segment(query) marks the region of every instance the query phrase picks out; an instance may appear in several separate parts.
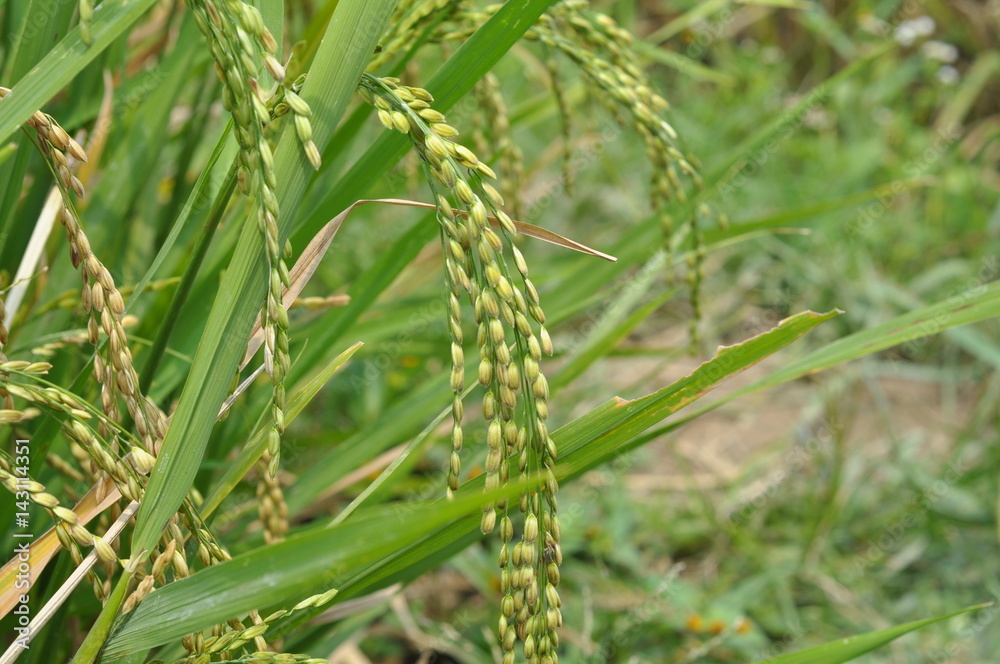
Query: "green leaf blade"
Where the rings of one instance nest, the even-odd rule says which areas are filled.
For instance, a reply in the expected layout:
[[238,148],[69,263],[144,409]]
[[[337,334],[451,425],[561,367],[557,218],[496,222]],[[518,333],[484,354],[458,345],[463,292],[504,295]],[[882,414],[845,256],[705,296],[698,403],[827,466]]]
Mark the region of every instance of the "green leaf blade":
[[92,41],[89,46],[83,43],[78,28],[72,30],[36,65],[23,78],[0,103],[0,143],[7,141],[20,125],[45,104],[151,7],[155,4],[155,0],[124,0],[120,2],[105,2],[95,7],[91,28]]
[[764,660],[760,660],[757,664],[843,664],[885,645],[905,634],[935,623],[943,621],[962,614],[992,606],[992,604],[982,604],[957,611],[941,616],[911,622],[885,629],[834,641],[814,647]]

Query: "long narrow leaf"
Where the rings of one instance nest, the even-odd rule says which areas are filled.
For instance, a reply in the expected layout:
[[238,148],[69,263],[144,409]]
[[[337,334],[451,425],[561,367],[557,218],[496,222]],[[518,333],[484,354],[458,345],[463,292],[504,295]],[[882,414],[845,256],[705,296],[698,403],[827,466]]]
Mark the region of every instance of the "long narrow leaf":
[[103,2],[94,9],[91,27],[92,43],[88,46],[83,43],[78,28],[73,29],[33,68],[12,88],[11,92],[0,103],[0,144],[10,138],[17,128],[67,84],[148,9],[155,4],[155,0],[123,0],[119,2]]
[[[875,327],[860,331],[830,344],[767,376],[716,401],[696,409],[681,419],[666,426],[665,430],[673,429],[734,399],[767,387],[772,387],[806,375],[813,374],[900,344],[912,344],[918,348],[926,337],[938,334],[946,330],[1000,316],[1000,282],[994,282],[935,304],[900,316]],[[657,435],[663,432],[653,432],[649,435]]]
[[929,625],[990,606],[990,604],[981,604],[940,616],[911,622],[889,628],[835,641],[818,646],[760,661],[758,664],[841,664],[851,661],[896,639],[903,635]]
[[224,563],[207,568],[153,592],[121,624],[109,640],[104,655],[107,663],[136,651],[164,644],[190,633],[243,614],[253,609],[283,602],[295,602],[307,595],[333,587],[349,573],[408,545],[445,524],[470,515],[478,515],[485,500],[515,495],[529,483],[513,483],[490,494],[469,493],[457,500],[407,505],[404,510],[384,509],[370,518],[353,520],[336,527],[317,529],[296,535],[281,543],[256,549]]

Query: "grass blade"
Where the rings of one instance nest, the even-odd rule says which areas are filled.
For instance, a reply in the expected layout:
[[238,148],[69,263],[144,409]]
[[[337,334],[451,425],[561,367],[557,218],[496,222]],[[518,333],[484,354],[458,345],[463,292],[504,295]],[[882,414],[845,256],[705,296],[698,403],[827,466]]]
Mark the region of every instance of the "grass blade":
[[46,103],[139,18],[147,10],[155,4],[155,0],[124,0],[120,2],[105,2],[95,7],[91,28],[91,46],[84,45],[78,28],[73,29],[35,66],[13,87],[11,93],[0,102],[0,143],[8,140],[21,124]]
[[636,445],[673,430],[697,417],[741,396],[831,368],[901,344],[919,344],[922,339],[949,329],[1000,316],[1000,281],[960,294],[948,300],[902,315],[875,327],[855,333],[828,345],[748,386],[733,392],[719,400],[695,409],[678,420],[648,433],[636,441]]
[[758,664],[840,664],[851,661],[862,655],[878,648],[905,634],[932,624],[946,620],[956,616],[992,606],[992,604],[981,604],[940,616],[911,622],[889,628],[839,640],[803,650],[760,661]]
[[[281,543],[256,549],[224,563],[210,567],[155,591],[125,618],[109,640],[104,654],[107,662],[112,662],[131,653],[164,644],[190,633],[240,615],[256,608],[297,601],[308,595],[334,587],[350,569],[364,566],[408,545],[447,523],[466,516],[478,514],[484,501],[490,497],[476,492],[452,501],[444,500],[407,505],[404,510],[382,509],[366,518],[358,518],[336,527],[316,529],[295,535]],[[515,495],[530,483],[518,482],[494,492],[495,497]]]

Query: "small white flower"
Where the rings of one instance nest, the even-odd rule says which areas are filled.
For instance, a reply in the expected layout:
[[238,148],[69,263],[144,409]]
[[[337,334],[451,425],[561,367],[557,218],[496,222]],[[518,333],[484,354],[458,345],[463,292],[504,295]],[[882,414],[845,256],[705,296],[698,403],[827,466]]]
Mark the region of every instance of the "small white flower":
[[912,46],[919,38],[928,36],[933,34],[936,26],[934,20],[927,16],[922,16],[917,18],[900,23],[896,28],[894,36],[897,42],[904,46]]
[[959,73],[957,69],[950,65],[942,65],[937,72],[937,78],[943,83],[947,85],[955,84],[959,77]]
[[921,45],[921,50],[927,58],[949,64],[954,63],[958,58],[959,53],[957,47],[952,44],[935,40],[930,40]]
[[913,25],[919,36],[929,36],[935,31],[936,27],[934,20],[930,17],[925,15],[912,20],[911,22]]
[[916,40],[916,36],[911,27],[906,24],[901,24],[896,30],[894,36],[895,39],[900,45],[908,47],[912,45]]

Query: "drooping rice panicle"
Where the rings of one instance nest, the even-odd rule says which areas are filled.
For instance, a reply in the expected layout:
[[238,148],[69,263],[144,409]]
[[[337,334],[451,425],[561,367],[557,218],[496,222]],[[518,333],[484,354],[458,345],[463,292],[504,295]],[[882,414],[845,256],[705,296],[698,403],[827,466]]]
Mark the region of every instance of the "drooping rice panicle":
[[509,194],[505,198],[505,203],[515,218],[524,218],[524,202],[522,193],[524,176],[523,154],[519,146],[512,140],[508,110],[501,90],[498,78],[492,73],[487,73],[476,86],[477,99],[488,128],[492,151],[499,156],[501,169]]
[[[180,512],[171,518],[157,548],[151,553],[152,567],[148,573],[143,565],[128,571],[136,580],[137,585],[125,600],[123,611],[130,612],[157,587],[190,574],[190,565],[187,561],[183,544],[187,537],[181,529],[181,523],[198,543],[198,556],[204,566],[213,565],[230,559],[229,555],[210,531],[206,529],[194,510],[189,495]],[[155,459],[136,444],[122,457],[88,425],[83,416],[63,424],[66,435],[93,458],[99,468],[113,480],[124,497],[131,501],[141,501],[145,487],[143,478],[152,469]],[[52,388],[41,389],[33,386],[14,385],[14,394],[54,408],[66,408],[67,398],[55,399]],[[110,591],[110,574],[114,564],[102,554],[101,559],[109,576],[109,580],[102,584],[94,582],[95,591],[104,596]],[[196,641],[187,639],[184,646],[194,653]],[[128,432],[120,431],[122,441],[130,440]],[[65,546],[72,546],[65,536],[60,536]],[[23,369],[18,363],[14,363],[13,370]],[[262,641],[258,646],[262,650],[266,645]],[[256,612],[251,612],[251,619],[255,619]],[[171,578],[166,576],[169,567]],[[94,412],[85,415],[98,415]]]
[[78,18],[79,16],[78,26],[83,43],[89,46],[92,40],[91,33],[91,25],[94,9],[93,0],[79,0],[78,5]]
[[[0,453],[0,483],[20,501],[29,501],[44,508],[55,522],[56,533],[60,545],[68,551],[74,564],[79,565],[84,557],[80,547],[93,547],[98,550],[100,557],[105,554],[104,543],[80,523],[79,515],[71,509],[63,506],[55,496],[45,490],[45,486],[25,475],[22,468],[15,468],[14,460],[5,453]],[[93,571],[89,571],[85,578],[93,587],[99,600],[106,597],[108,588],[97,577]]]
[[[94,254],[72,202],[72,196],[84,196],[83,184],[70,172],[71,159],[81,162],[87,161],[86,151],[50,116],[38,110],[25,124],[35,130],[34,143],[53,173],[62,198],[62,207],[59,216],[69,242],[71,261],[80,271],[83,284],[81,300],[85,310],[89,313],[88,338],[97,351],[94,358],[94,376],[102,386],[101,395],[103,410],[112,421],[119,421],[118,398],[124,401],[145,449],[155,454],[166,430],[166,419],[157,406],[140,392],[126,333],[122,320],[124,313],[124,300],[109,271]],[[107,343],[102,355],[100,341],[101,330],[107,336]],[[5,88],[0,88],[0,99],[10,91]],[[103,429],[102,435],[114,436],[110,429]]]
[[[197,23],[208,43],[216,64],[216,71],[224,86],[223,102],[237,124],[236,134],[240,147],[238,181],[241,192],[251,197],[256,209],[258,226],[263,237],[269,272],[266,302],[262,311],[265,367],[272,381],[272,426],[265,455],[270,476],[275,477],[280,463],[280,442],[284,428],[285,380],[290,364],[288,352],[288,316],[282,301],[282,288],[289,286],[289,276],[278,228],[279,209],[275,191],[277,180],[272,150],[265,134],[265,127],[271,119],[273,107],[269,109],[270,96],[257,77],[262,65],[279,85],[285,80],[285,70],[275,57],[278,50],[277,41],[264,24],[260,12],[254,7],[239,0],[197,0],[191,3]],[[293,114],[297,134],[307,157],[315,169],[320,167],[320,154],[312,139],[311,110],[294,89],[283,89],[281,101]]]
[[[485,534],[494,530],[499,516],[501,535],[502,611],[499,638],[504,651],[504,662],[513,662],[515,642],[521,640],[525,657],[555,662],[561,613],[558,591],[560,554],[556,494],[558,487],[553,471],[558,451],[547,430],[549,387],[540,367],[542,353],[553,353],[537,291],[528,277],[528,267],[514,240],[518,232],[511,218],[501,209],[505,201],[489,181],[496,176],[471,150],[452,140],[459,133],[430,105],[434,98],[423,89],[399,85],[398,79],[363,76],[360,87],[363,97],[377,108],[379,119],[385,127],[408,135],[428,172],[428,181],[436,196],[450,303],[458,299],[459,288],[468,292],[478,326],[477,341],[480,356],[479,381],[484,388],[483,413],[487,424],[486,491],[508,484],[512,459],[521,475],[543,474],[544,484],[522,494],[518,505],[524,516],[521,540],[509,548],[515,532],[506,501],[484,505],[480,528]],[[464,388],[464,350],[461,333],[452,332],[452,388],[457,400]],[[456,416],[449,473],[449,490],[456,490],[461,467],[457,455],[462,446],[460,418]],[[508,253],[515,266],[522,287],[515,289],[513,273],[508,266]],[[449,307],[449,327],[461,326],[460,317]],[[499,233],[492,226],[489,219],[496,219]]]
[[[129,501],[141,501],[145,488],[145,478],[153,468],[155,460],[128,431],[82,399],[55,385],[44,381],[43,376],[51,366],[46,363],[30,363],[17,361],[0,365],[21,382],[4,382],[11,394],[41,408],[65,414],[69,418],[63,422],[63,431],[81,468],[94,468],[87,476],[97,480],[97,500],[102,500],[107,486],[105,478],[110,479],[119,492]],[[59,540],[77,565],[83,559],[78,545],[94,546],[108,578],[102,583],[93,571],[86,575],[99,599],[106,598],[111,588],[111,580],[117,561],[97,534],[112,521],[103,516],[99,519],[93,535],[83,532],[70,509],[53,510],[62,521],[56,526]],[[186,577],[188,568],[182,546],[174,546],[168,557],[174,568],[174,578]],[[129,606],[133,606],[151,591],[154,581],[163,584],[162,569],[157,567],[153,582],[143,579]],[[163,546],[168,547],[171,540],[183,542],[184,536],[177,527],[178,518],[175,514],[164,535]],[[114,430],[114,444],[106,439],[102,431]],[[95,420],[100,424],[96,429],[93,425]],[[118,510],[112,507],[114,517]]]
[[289,530],[288,513],[288,508],[284,498],[284,493],[277,478],[270,475],[267,462],[261,459],[257,466],[257,470],[259,477],[257,489],[258,512],[263,528],[265,544],[270,544],[282,541]]
[[546,68],[549,75],[550,85],[558,107],[560,119],[562,146],[562,162],[563,186],[568,195],[573,193],[575,176],[572,167],[573,148],[572,143],[572,113],[561,80],[558,63],[555,58],[549,57],[546,61]]
[[375,72],[403,53],[409,52],[417,43],[427,27],[433,23],[443,21],[462,4],[462,0],[401,0],[396,6],[393,18],[387,26],[381,40],[383,45],[379,52],[375,54],[367,68],[368,72]]
[[[132,502],[141,500],[144,490],[143,476],[148,475],[155,462],[154,454],[166,430],[166,418],[159,409],[135,389],[131,393],[122,377],[135,379],[122,321],[114,312],[122,307],[109,304],[122,298],[117,290],[96,287],[109,282],[110,277],[94,256],[71,208],[65,204],[69,193],[65,191],[62,218],[70,236],[71,255],[81,268],[85,283],[82,299],[83,304],[91,313],[88,335],[97,348],[96,317],[100,316],[102,329],[108,336],[109,360],[103,365],[100,353],[95,358],[95,372],[102,385],[102,412],[95,410],[82,399],[53,384],[37,385],[0,381],[9,393],[42,407],[65,413],[70,418],[63,423],[63,430],[80,465],[103,488],[103,476],[109,477],[124,497]],[[57,515],[61,520],[57,526],[58,541],[69,550],[75,565],[83,559],[78,545],[94,546],[109,578],[102,583],[92,569],[86,576],[99,599],[106,598],[111,588],[110,576],[116,562],[101,539],[79,526],[71,510],[60,508]],[[150,592],[165,563],[173,562],[175,579],[188,574],[183,548],[174,546],[169,556],[158,560],[157,574],[143,576],[137,588],[125,601],[130,610]],[[116,395],[109,385],[117,386],[124,396],[141,439],[133,438],[116,420],[117,410],[109,404],[108,394]],[[49,363],[14,361],[0,365],[0,374],[13,374],[37,381],[50,367]],[[183,536],[176,526],[178,518],[176,514],[171,521],[170,537],[183,542]],[[153,425],[140,430],[139,418],[145,415]],[[147,409],[138,410],[138,398],[147,405]],[[96,432],[89,424],[93,419],[99,423]],[[91,279],[95,282],[93,289],[86,285]]]
[[[135,439],[117,423],[76,395],[42,379],[51,365],[44,363],[9,362],[5,365],[19,381],[15,382],[5,378],[0,380],[10,394],[51,412],[60,413],[67,417],[62,426],[70,443],[70,449],[85,477],[96,485],[100,491],[107,488],[103,480],[105,475],[116,482],[124,495],[140,496],[137,483],[128,477],[128,471],[122,462],[140,458],[146,474],[151,469],[154,458],[140,447]],[[128,452],[123,457],[119,451],[119,440],[127,446]],[[108,443],[103,432],[112,431],[114,443]],[[96,420],[99,433],[95,434],[90,428]],[[103,499],[104,494],[99,492],[98,499]]]

